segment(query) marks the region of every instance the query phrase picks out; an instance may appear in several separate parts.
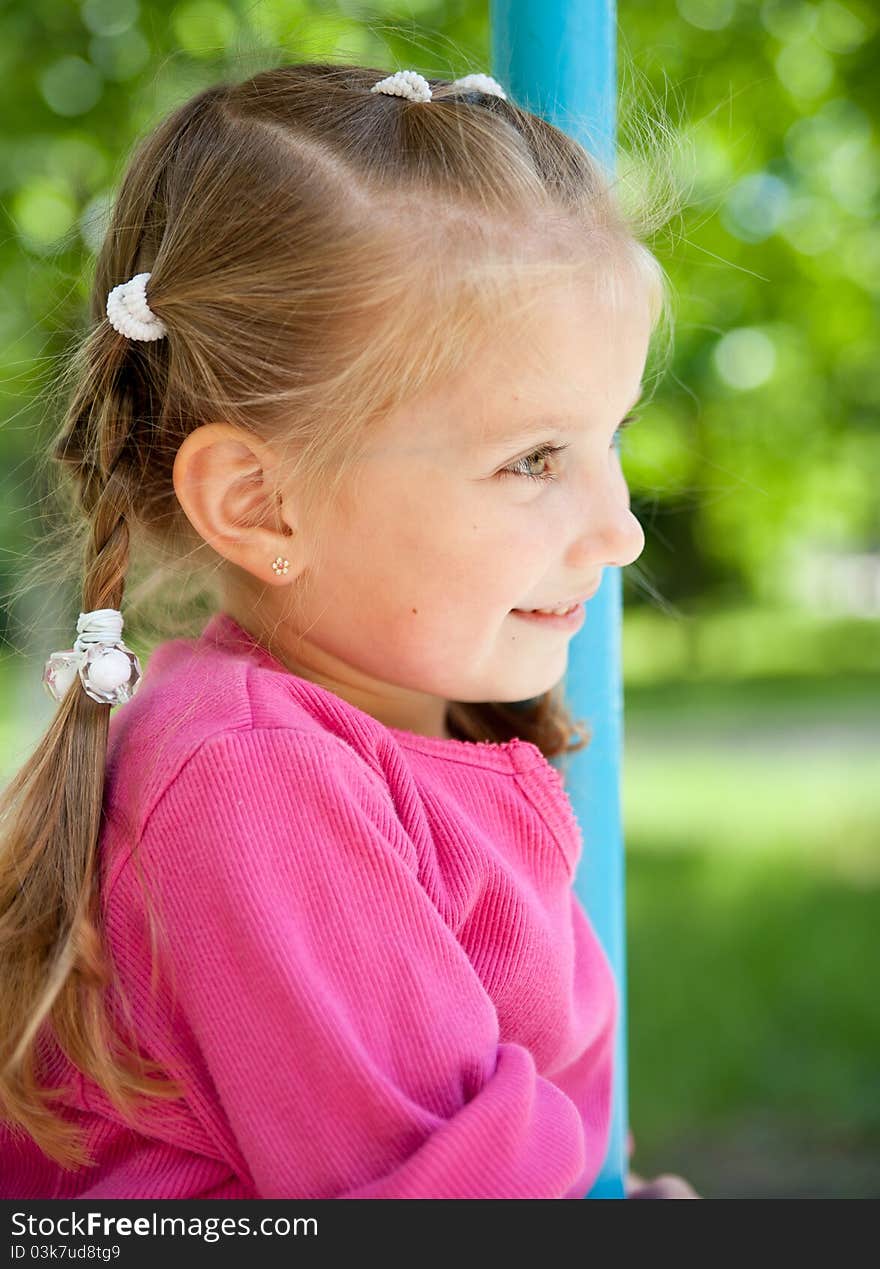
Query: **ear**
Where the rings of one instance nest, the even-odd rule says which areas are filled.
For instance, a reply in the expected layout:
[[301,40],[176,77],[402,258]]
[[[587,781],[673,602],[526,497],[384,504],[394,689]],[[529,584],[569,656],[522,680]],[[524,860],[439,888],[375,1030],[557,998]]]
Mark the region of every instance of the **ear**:
[[200,536],[218,553],[263,581],[276,581],[271,562],[280,555],[289,561],[289,573],[277,576],[278,584],[290,584],[307,563],[302,557],[302,536],[290,522],[275,482],[278,461],[271,448],[247,432],[226,423],[208,423],[197,428],[185,438],[176,455],[173,468],[173,487],[184,512]]

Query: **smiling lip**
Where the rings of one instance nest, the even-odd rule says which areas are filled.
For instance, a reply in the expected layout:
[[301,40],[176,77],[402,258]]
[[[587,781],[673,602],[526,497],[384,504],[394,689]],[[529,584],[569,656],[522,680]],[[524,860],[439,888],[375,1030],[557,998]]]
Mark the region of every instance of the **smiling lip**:
[[579,603],[570,612],[564,615],[548,614],[538,612],[515,609],[510,613],[518,619],[572,633],[576,632],[585,621],[585,604]]
[[[538,605],[534,606],[535,609],[540,608],[563,608],[581,604],[595,595],[599,588],[600,583],[590,591],[585,594],[580,595],[567,600],[552,604]],[[520,608],[517,608],[511,611],[518,612],[528,612],[533,611]]]

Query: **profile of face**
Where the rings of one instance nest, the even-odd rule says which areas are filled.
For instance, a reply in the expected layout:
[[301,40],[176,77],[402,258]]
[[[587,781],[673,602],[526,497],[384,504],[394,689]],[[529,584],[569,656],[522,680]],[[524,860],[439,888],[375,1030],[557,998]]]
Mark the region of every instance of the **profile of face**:
[[[234,515],[232,441],[208,423],[185,440],[175,465],[175,487],[186,514],[205,538],[259,580],[259,594],[228,589],[225,609],[294,673],[319,684],[390,726],[432,736],[449,736],[445,720],[448,701],[517,701],[536,697],[556,685],[565,673],[572,632],[549,623],[524,620],[512,610],[555,606],[596,589],[607,566],[626,566],[638,558],[645,545],[613,439],[615,430],[639,395],[651,331],[646,295],[636,293],[612,307],[579,289],[566,287],[548,294],[520,325],[483,349],[460,377],[408,402],[388,417],[346,486],[336,517],[323,532],[320,570],[311,570],[307,528],[296,521],[295,497],[285,495],[284,514],[294,535],[262,539],[258,556],[229,519]],[[271,560],[279,553],[290,560],[290,574],[269,581]],[[307,576],[293,620],[290,589]],[[559,451],[542,457],[537,451],[552,446]]]

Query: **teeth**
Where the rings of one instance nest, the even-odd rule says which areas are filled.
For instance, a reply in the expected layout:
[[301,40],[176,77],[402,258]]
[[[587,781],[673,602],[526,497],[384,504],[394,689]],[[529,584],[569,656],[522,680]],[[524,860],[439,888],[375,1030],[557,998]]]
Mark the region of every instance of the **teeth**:
[[577,606],[576,604],[565,607],[549,608],[543,608],[526,611],[536,612],[548,615],[565,615],[573,611]]

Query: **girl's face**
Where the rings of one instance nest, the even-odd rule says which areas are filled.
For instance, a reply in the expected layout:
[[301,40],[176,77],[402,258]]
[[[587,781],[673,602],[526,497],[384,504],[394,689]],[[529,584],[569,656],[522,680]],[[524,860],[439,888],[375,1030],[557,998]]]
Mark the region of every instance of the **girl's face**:
[[[564,675],[572,632],[512,616],[512,609],[554,606],[595,589],[608,565],[625,566],[637,559],[645,546],[642,528],[630,509],[629,491],[612,441],[615,430],[638,396],[651,333],[646,298],[638,294],[614,311],[574,288],[565,288],[479,357],[464,376],[392,413],[347,487],[339,514],[322,543],[322,566],[306,579],[311,587],[295,626],[288,616],[272,627],[272,650],[294,673],[317,682],[386,724],[427,735],[446,736],[445,713],[448,700],[511,702],[532,698],[552,688]],[[268,595],[282,607],[293,593],[278,585]],[[245,628],[253,627],[253,613],[229,607]],[[544,446],[566,446],[545,458],[534,452]]]

